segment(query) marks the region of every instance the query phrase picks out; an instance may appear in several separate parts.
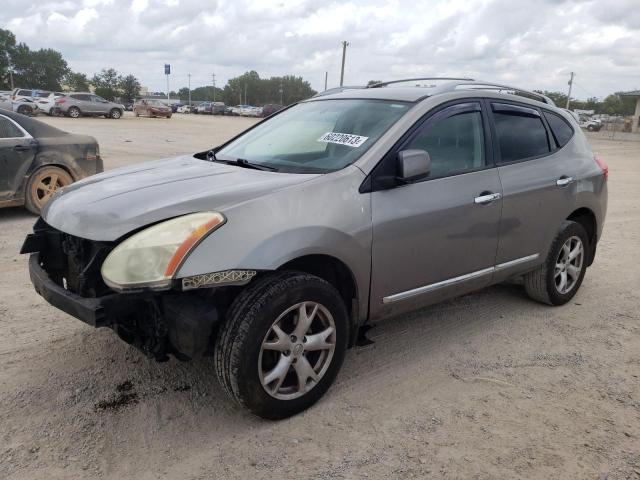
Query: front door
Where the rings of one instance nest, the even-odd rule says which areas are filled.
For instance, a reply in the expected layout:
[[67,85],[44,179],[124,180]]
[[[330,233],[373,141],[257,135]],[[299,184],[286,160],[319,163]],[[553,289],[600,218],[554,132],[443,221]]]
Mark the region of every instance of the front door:
[[[485,286],[491,281],[495,261],[502,204],[501,197],[502,190],[497,170],[493,165],[487,115],[482,111],[482,102],[468,101],[451,105],[429,115],[418,128],[403,141],[396,151],[411,149],[426,150],[431,159],[431,172],[427,178],[417,183],[396,186],[372,192],[373,241],[372,252],[372,282],[370,300],[370,314],[372,318],[417,308],[451,296]],[[396,161],[393,152],[382,161]]]

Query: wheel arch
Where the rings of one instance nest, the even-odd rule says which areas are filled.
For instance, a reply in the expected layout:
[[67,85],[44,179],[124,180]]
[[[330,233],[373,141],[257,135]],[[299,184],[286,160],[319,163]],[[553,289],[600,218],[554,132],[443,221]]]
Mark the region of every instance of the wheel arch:
[[596,215],[592,210],[586,207],[582,207],[573,211],[566,219],[581,224],[586,231],[589,241],[589,252],[587,265],[589,266],[593,263],[597,242],[597,234],[598,228]]
[[292,259],[280,266],[277,270],[292,270],[304,272],[321,278],[334,286],[341,296],[350,315],[350,325],[349,346],[353,346],[357,337],[357,330],[359,323],[359,294],[356,278],[349,266],[339,259],[333,256],[325,254],[309,254]]

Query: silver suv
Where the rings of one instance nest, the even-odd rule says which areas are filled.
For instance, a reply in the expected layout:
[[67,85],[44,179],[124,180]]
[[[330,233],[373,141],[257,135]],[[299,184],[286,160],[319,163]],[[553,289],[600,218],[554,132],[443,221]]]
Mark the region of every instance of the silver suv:
[[170,353],[182,361],[203,355],[213,356],[219,380],[228,394],[257,415],[277,420],[308,408],[328,390],[363,325],[508,280],[520,281],[531,298],[550,305],[564,305],[575,295],[594,256],[603,227],[607,202],[607,166],[594,156],[577,123],[545,96],[511,87],[466,79],[448,79],[434,88],[401,87],[392,82],[324,94],[285,109],[210,151],[114,170],[71,185],[55,195],[25,241],[22,252],[30,254],[30,276],[37,291],[51,304],[95,327],[110,327],[124,340],[162,362]]
[[90,93],[74,92],[66,95],[56,100],[55,105],[63,114],[72,118],[78,118],[82,116],[103,116],[107,118],[119,119],[123,115],[125,108],[122,104],[111,102],[97,95]]

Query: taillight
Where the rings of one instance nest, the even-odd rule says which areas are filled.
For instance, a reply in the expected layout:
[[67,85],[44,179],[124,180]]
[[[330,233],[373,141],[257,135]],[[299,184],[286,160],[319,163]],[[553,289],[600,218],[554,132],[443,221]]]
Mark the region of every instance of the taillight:
[[608,179],[608,175],[609,171],[607,164],[601,159],[597,157],[593,157],[598,165],[601,169],[602,170],[605,181],[609,180]]

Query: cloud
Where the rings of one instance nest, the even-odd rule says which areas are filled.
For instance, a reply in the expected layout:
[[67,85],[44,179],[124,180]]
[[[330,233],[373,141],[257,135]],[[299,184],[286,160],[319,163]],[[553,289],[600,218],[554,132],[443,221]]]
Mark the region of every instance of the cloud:
[[640,46],[640,13],[636,0],[596,1],[518,0],[448,0],[421,2],[410,0],[349,0],[320,2],[313,0],[44,0],[26,3],[22,0],[3,0],[0,23],[33,48],[50,47],[61,51],[73,69],[91,74],[106,66],[137,76],[143,84],[160,91],[164,88],[163,63],[172,63],[171,86],[176,89],[187,84],[187,74],[192,73],[192,86],[210,84],[212,73],[216,73],[218,86],[231,77],[252,69],[264,76],[294,74],[307,78],[317,90],[324,87],[324,72],[329,71],[329,87],[338,84],[342,40],[349,41],[345,79],[348,84],[363,84],[372,79],[459,75],[512,83],[528,88],[565,91],[569,72],[577,72],[575,94],[584,97],[640,87],[640,70],[636,59]]

